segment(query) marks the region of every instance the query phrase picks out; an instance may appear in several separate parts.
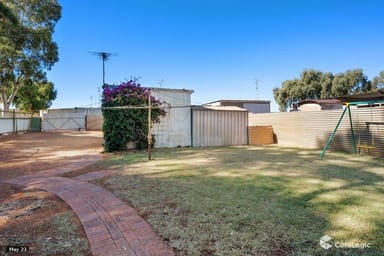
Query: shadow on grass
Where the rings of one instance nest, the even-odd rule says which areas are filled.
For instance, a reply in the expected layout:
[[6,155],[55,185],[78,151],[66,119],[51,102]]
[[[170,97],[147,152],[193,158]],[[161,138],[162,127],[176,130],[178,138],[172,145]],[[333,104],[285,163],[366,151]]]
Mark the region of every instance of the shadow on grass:
[[[154,162],[142,161],[142,156],[125,161],[119,160],[125,167],[121,174],[99,182],[138,210],[167,241],[182,255],[368,255],[379,255],[384,252],[383,236],[384,232],[381,216],[383,208],[381,185],[383,181],[382,170],[383,163],[381,159],[365,158],[352,158],[348,155],[341,154],[333,155],[326,160],[318,160],[319,151],[271,147],[262,148],[250,147],[230,147],[225,148],[163,150],[154,153]],[[334,241],[364,241],[372,243],[372,248],[364,249],[339,249],[334,247],[328,250],[319,247],[319,239],[326,234],[334,237]]]

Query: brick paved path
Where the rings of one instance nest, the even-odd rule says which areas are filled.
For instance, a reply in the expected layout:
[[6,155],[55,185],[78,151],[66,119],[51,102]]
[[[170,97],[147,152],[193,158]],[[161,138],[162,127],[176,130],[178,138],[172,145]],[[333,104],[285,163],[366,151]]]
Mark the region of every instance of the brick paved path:
[[58,175],[78,169],[82,168],[98,159],[97,157],[84,159],[82,161],[59,168],[47,170],[32,175],[28,175],[4,181],[4,182],[17,185],[45,190],[56,195],[69,204],[80,220],[88,238],[93,255],[111,255],[116,256],[121,255],[144,256],[161,255],[174,255],[173,251],[158,236],[144,219],[140,217],[134,209],[123,202],[111,193],[95,185],[85,182],[89,180],[111,174],[109,171],[103,171],[82,175],[72,179],[58,176]]

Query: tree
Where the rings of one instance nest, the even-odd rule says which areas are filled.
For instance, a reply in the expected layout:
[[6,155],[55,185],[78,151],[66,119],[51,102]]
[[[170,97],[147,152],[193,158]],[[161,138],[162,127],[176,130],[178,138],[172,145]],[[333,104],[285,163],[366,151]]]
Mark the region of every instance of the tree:
[[326,72],[322,74],[320,83],[321,83],[322,88],[321,89],[321,98],[331,98],[332,96],[332,84],[334,77],[333,73],[329,72]]
[[321,85],[322,72],[311,69],[309,70],[304,70],[301,74],[299,79],[295,78],[295,79],[283,81],[282,88],[275,88],[273,89],[275,101],[279,104],[280,111],[285,111],[294,103],[307,99],[315,99],[320,98],[321,94],[322,84]]
[[295,78],[295,79],[283,81],[281,88],[274,88],[273,91],[274,97],[279,106],[280,111],[285,111],[294,103],[304,100],[327,98],[351,95],[355,94],[371,92],[375,91],[377,86],[384,83],[384,71],[382,72],[380,77],[374,78],[377,80],[372,83],[363,72],[362,69],[347,70],[346,72],[334,75],[330,72],[323,72],[311,69],[303,71],[300,76],[300,79]]
[[42,109],[46,109],[50,107],[54,98],[56,100],[57,92],[54,88],[53,83],[49,82],[37,83],[35,82],[30,85],[24,85],[20,87],[18,93],[15,98],[14,101],[18,108],[23,111],[34,113]]
[[[0,100],[3,110],[7,111],[14,101],[21,88],[35,90],[33,87],[39,84],[44,87],[46,83],[46,71],[50,70],[54,64],[58,61],[58,48],[56,43],[52,40],[52,36],[55,26],[61,15],[61,7],[56,0],[2,0],[0,7],[0,20],[1,18],[0,30]],[[17,99],[22,100],[23,96]]]
[[373,80],[372,85],[373,83],[373,88],[376,89],[384,89],[384,71],[381,71],[378,77],[377,75]]
[[304,70],[301,74],[301,80],[303,84],[303,92],[301,98],[306,98],[317,99],[321,97],[322,83],[321,85],[322,72],[316,70],[311,69],[307,70]]
[[282,89],[278,88],[274,87],[276,88],[273,88],[273,93],[275,101],[278,103],[279,107],[279,111],[284,112],[286,111],[287,101],[287,97],[282,93],[285,93]]
[[372,84],[364,74],[362,69],[356,69],[352,70],[348,70],[344,73],[336,74],[332,84],[332,96],[335,97],[351,95],[362,93],[366,93],[372,91]]
[[17,25],[18,23],[18,21],[16,17],[12,12],[10,8],[4,4],[5,3],[0,2],[0,20],[3,24],[6,23],[10,22],[11,23],[14,25]]

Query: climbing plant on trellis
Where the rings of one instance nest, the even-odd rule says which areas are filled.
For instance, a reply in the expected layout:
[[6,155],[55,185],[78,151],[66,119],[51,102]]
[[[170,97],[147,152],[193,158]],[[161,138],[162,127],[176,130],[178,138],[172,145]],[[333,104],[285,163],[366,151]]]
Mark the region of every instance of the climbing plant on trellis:
[[[102,104],[104,120],[103,126],[104,136],[104,149],[108,152],[127,149],[127,143],[132,141],[137,149],[144,149],[148,144],[147,140],[148,126],[148,100],[150,93],[148,88],[142,87],[134,81],[129,81],[116,86],[111,86],[107,85],[103,87]],[[162,102],[151,95],[151,124],[158,123],[160,122],[160,118],[167,113],[160,107],[163,102]]]

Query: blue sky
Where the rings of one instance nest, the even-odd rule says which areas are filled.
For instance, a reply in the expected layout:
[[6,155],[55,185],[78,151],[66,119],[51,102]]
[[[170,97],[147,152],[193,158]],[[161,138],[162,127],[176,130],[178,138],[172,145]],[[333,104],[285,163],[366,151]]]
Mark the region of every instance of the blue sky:
[[[63,7],[62,16],[56,27],[54,38],[59,47],[60,60],[48,74],[48,78],[53,81],[58,92],[58,98],[53,102],[52,108],[85,107],[98,102],[98,88],[102,83],[102,61],[88,52],[110,52],[119,54],[106,62],[106,83],[117,83],[128,80],[132,77],[140,77],[140,83],[144,86],[158,87],[163,79],[162,87],[191,89],[195,91],[192,97],[192,104],[200,104],[220,99],[260,99],[271,100],[273,112],[279,109],[273,99],[272,88],[281,86],[283,81],[298,77],[303,70],[310,68],[337,73],[356,68],[362,68],[367,76],[371,79],[384,69],[384,20],[383,15],[384,1],[378,0],[338,0],[289,1],[275,0],[262,1],[240,0],[84,0],[79,1],[67,0],[58,0]],[[255,82],[257,78],[259,89],[257,93]]]

